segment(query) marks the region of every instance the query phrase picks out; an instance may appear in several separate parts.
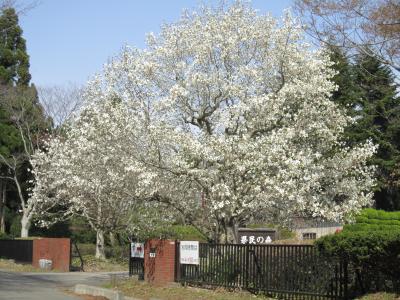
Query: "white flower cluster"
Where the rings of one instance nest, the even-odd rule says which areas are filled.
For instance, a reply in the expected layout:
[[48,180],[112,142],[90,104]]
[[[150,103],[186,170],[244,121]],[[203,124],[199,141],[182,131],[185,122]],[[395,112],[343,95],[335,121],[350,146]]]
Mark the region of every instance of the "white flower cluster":
[[[147,49],[143,51],[127,48],[105,68],[104,72],[89,83],[85,96],[87,103],[86,108],[68,130],[65,138],[51,141],[48,152],[38,154],[37,175],[38,183],[33,196],[41,202],[51,189],[58,199],[66,199],[85,215],[95,207],[104,214],[112,212],[111,218],[116,218],[132,204],[131,199],[149,199],[155,196],[182,212],[190,214],[202,207],[213,224],[235,224],[245,221],[255,213],[278,214],[282,220],[293,215],[308,214],[317,217],[340,220],[349,216],[371,203],[371,188],[374,184],[373,169],[366,164],[376,148],[370,141],[351,149],[344,147],[341,134],[351,120],[329,98],[336,86],[329,80],[334,75],[328,57],[321,52],[312,50],[303,39],[301,28],[288,13],[280,22],[267,15],[259,15],[246,4],[237,1],[232,7],[216,9],[205,8],[194,14],[186,13],[178,23],[164,26],[159,36],[149,35]],[[40,172],[41,164],[52,164],[51,171]]]

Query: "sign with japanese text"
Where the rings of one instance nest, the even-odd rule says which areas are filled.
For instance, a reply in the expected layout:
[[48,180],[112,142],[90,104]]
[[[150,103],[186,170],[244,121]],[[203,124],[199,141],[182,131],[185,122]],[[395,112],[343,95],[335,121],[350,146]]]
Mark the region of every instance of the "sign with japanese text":
[[131,243],[131,257],[142,258],[144,258],[144,243]]
[[268,244],[275,240],[276,238],[276,230],[272,229],[262,228],[264,229],[255,229],[243,228],[239,228],[238,232],[239,242],[241,244],[253,244],[255,245]]
[[197,241],[181,241],[180,244],[180,263],[183,264],[193,264],[198,265],[199,263],[199,242]]

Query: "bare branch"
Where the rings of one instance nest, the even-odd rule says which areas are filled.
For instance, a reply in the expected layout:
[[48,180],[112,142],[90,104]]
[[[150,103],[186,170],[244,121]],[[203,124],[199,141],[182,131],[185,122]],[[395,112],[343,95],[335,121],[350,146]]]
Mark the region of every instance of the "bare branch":
[[302,19],[304,23],[306,31],[315,39],[320,43],[342,47],[350,52],[354,50],[376,57],[383,63],[388,65],[398,71],[400,70],[400,25],[399,21],[400,11],[400,5],[398,1],[384,0],[317,0],[313,1],[305,0],[295,0],[295,10]]
[[58,128],[64,124],[73,117],[74,114],[78,113],[82,105],[82,88],[71,83],[70,84],[63,86],[39,87],[38,89],[39,99],[45,111],[46,115],[50,116],[54,122],[54,126]]

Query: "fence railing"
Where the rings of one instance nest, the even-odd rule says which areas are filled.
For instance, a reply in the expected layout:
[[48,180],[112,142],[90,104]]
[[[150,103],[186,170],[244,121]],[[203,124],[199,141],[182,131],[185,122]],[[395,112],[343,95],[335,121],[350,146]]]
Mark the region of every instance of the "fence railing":
[[32,263],[33,255],[33,240],[0,240],[0,258],[14,259],[16,262]]
[[199,265],[179,264],[177,279],[182,282],[200,285],[209,285],[222,286],[228,288],[239,288],[262,292],[283,298],[290,298],[319,299],[323,298],[334,299],[347,298],[347,266],[339,261],[326,259],[318,255],[315,248],[310,245],[248,245],[210,244],[200,243],[199,254]]

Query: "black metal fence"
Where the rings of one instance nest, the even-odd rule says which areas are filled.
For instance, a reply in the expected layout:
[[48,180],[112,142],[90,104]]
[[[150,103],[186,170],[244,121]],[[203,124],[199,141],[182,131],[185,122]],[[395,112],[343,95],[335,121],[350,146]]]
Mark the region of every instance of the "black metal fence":
[[33,251],[33,240],[0,240],[0,258],[14,259],[16,262],[32,263]]
[[129,276],[138,275],[139,279],[144,279],[144,258],[130,257],[129,260]]
[[310,245],[248,245],[210,244],[200,243],[199,254],[200,261],[198,265],[178,264],[177,280],[181,282],[199,285],[223,286],[229,288],[240,288],[252,291],[265,293],[279,298],[302,299],[340,299],[347,298],[347,283],[348,279],[347,266],[339,261],[329,260],[319,256],[314,247]]

